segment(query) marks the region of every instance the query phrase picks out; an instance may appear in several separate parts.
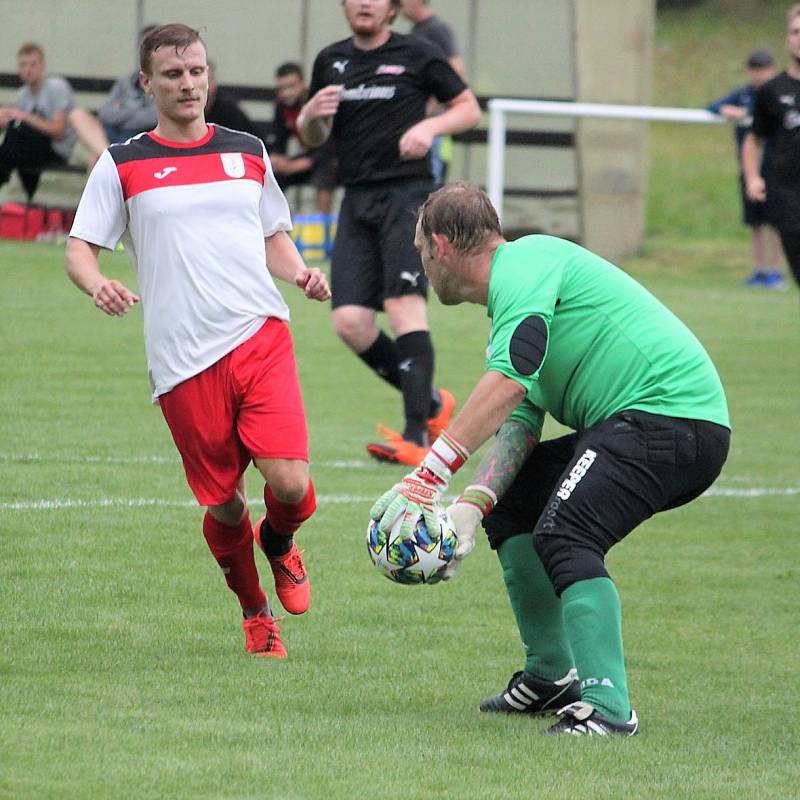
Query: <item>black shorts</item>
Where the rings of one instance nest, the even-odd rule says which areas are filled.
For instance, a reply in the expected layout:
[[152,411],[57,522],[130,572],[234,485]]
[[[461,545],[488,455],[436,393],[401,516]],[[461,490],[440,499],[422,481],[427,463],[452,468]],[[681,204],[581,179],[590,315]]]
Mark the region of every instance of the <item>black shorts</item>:
[[427,283],[419,256],[413,244],[418,210],[434,187],[431,180],[414,180],[367,188],[351,187],[346,189],[339,212],[331,266],[332,306],[355,305],[382,310],[384,299],[413,294],[427,296]]
[[746,190],[746,184],[743,175],[739,174],[739,187],[740,191],[744,224],[750,226],[756,226],[760,225],[771,224],[768,203],[765,201],[753,201],[748,198]]
[[711,422],[670,417],[632,410],[621,412],[583,431],[540,443],[533,452],[484,524],[492,549],[513,536],[533,531],[535,537],[556,533],[582,547],[589,547],[604,556],[610,547],[655,513],[685,504],[702,494],[718,476],[727,456],[730,438],[730,429]]

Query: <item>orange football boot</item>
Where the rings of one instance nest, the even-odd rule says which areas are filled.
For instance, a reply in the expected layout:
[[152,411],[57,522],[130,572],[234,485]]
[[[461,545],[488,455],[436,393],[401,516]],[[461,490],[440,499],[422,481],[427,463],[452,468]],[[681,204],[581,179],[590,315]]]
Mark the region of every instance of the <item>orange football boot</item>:
[[[310,582],[302,558],[302,552],[293,541],[291,548],[286,554],[279,556],[267,556],[274,577],[276,593],[285,610],[292,615],[304,614],[310,606],[311,594]],[[260,537],[261,525],[265,518],[262,516],[253,527],[255,541],[264,552]]]
[[430,449],[419,445],[414,442],[403,439],[401,434],[390,429],[383,425],[379,424],[378,431],[387,440],[384,442],[367,444],[367,451],[376,460],[401,464],[415,467],[419,465]]
[[249,618],[244,618],[242,623],[246,642],[246,652],[255,656],[279,658],[287,658],[287,652],[281,640],[279,627],[276,618],[262,612],[255,617]]

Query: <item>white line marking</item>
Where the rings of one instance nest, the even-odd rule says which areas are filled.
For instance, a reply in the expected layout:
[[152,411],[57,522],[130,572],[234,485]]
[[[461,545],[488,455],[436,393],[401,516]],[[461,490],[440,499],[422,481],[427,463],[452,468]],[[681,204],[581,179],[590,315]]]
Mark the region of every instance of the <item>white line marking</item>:
[[82,463],[135,464],[180,464],[180,459],[176,456],[161,456],[157,455],[139,456],[118,456],[69,455],[71,454],[59,455],[52,454],[42,455],[38,453],[16,454],[0,453],[0,462],[11,463]]
[[[0,463],[42,463],[131,464],[156,464],[181,465],[178,455],[108,456],[91,455],[25,453],[17,454],[0,452]],[[772,495],[794,495],[800,493],[800,487],[760,487],[738,488],[715,486],[705,492],[703,496],[756,497]],[[370,459],[353,459],[351,460],[335,460],[311,461],[311,467],[352,470],[357,469],[380,469],[384,466]],[[753,476],[730,476],[726,475],[722,482],[739,483],[751,483],[758,479]]]
[[[174,500],[148,497],[130,498],[102,498],[90,499],[68,498],[46,498],[35,500],[11,502],[0,502],[0,511],[54,510],[77,508],[125,507],[131,508],[144,507],[187,508],[198,507],[196,501],[190,499]],[[702,497],[739,498],[748,498],[768,496],[792,496],[800,494],[800,486],[786,488],[761,488],[739,489],[713,488],[706,492]],[[378,496],[344,495],[317,495],[318,504],[348,504],[373,503]],[[256,508],[263,505],[263,499],[258,497],[247,500],[250,506]],[[456,498],[446,495],[443,502],[447,503]]]
[[712,487],[701,496],[706,497],[730,497],[741,498],[771,496],[790,496],[800,494],[800,487],[738,488]]
[[[55,510],[81,508],[125,507],[131,508],[146,507],[179,508],[200,508],[195,500],[170,500],[155,498],[138,497],[140,498],[107,498],[85,499],[60,498],[0,503],[0,511]],[[318,504],[374,503],[376,496],[334,495],[317,495]],[[252,508],[263,507],[263,497],[248,499],[248,505]]]
[[[177,455],[167,456],[157,455],[135,456],[108,456],[65,454],[64,455],[52,454],[44,455],[36,452],[24,454],[0,453],[0,462],[9,463],[82,463],[91,464],[96,463],[119,464],[157,464],[180,465],[180,459]],[[355,459],[351,460],[338,460],[316,461],[310,462],[312,467],[339,469],[370,469],[379,467],[377,462],[366,459]]]

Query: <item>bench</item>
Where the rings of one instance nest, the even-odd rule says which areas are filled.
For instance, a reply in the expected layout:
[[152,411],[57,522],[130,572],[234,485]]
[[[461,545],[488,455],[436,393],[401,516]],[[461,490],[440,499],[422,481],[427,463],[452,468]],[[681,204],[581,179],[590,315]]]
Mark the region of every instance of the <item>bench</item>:
[[[506,143],[509,147],[575,148],[575,138],[571,132],[525,130],[508,130]],[[247,101],[271,104],[275,103],[276,93],[275,88],[238,84],[219,84],[239,101]],[[101,98],[108,94],[114,82],[113,78],[107,78],[65,75],[66,79],[76,93],[96,94]],[[576,197],[576,189],[546,189],[524,188],[511,186],[504,189],[507,196],[535,198]],[[487,128],[476,128],[453,137],[455,142],[463,144],[487,145]],[[81,174],[85,172],[85,165],[70,163],[66,165],[54,164],[47,167],[47,171]],[[0,73],[0,89],[16,89],[21,85],[17,73]],[[262,138],[267,139],[272,121],[263,119],[253,119],[254,123],[259,132],[263,131]],[[483,111],[487,110],[488,96],[479,96],[478,101]],[[515,99],[543,99],[567,101],[571,98],[520,98]]]

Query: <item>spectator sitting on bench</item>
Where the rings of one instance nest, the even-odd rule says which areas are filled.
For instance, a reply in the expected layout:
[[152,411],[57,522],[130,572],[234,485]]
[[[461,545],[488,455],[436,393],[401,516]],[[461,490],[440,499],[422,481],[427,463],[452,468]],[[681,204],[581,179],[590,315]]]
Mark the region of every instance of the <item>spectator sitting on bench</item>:
[[[116,143],[123,142],[141,132],[152,130],[156,126],[157,118],[152,96],[146,94],[140,84],[139,73],[137,68],[130,73],[117,79],[113,85],[108,97],[100,110],[98,115],[109,142]],[[140,40],[158,26],[150,25],[141,29]]]
[[[316,207],[320,213],[331,214],[333,193],[337,184],[336,163],[332,144],[327,143],[315,150],[306,149],[298,133],[296,121],[302,107],[307,99],[308,89],[301,66],[293,62],[287,62],[278,67],[275,74],[277,96],[273,123],[268,145],[271,165],[282,190],[294,185],[311,184],[316,188]],[[293,157],[287,156],[290,141],[294,137],[303,150]]]
[[253,122],[239,105],[235,97],[228,91],[219,87],[216,77],[215,66],[212,61],[208,61],[208,91],[205,109],[205,117],[206,121],[234,130],[247,132],[261,139],[262,138]]
[[0,128],[5,128],[6,134],[0,148],[0,186],[8,181],[12,171],[16,169],[30,204],[37,189],[42,168],[53,163],[66,164],[72,152],[77,136],[70,122],[69,116],[75,105],[72,89],[64,78],[45,74],[45,61],[43,47],[34,43],[25,43],[18,50],[18,72],[23,84],[17,94],[14,107],[0,107]]

